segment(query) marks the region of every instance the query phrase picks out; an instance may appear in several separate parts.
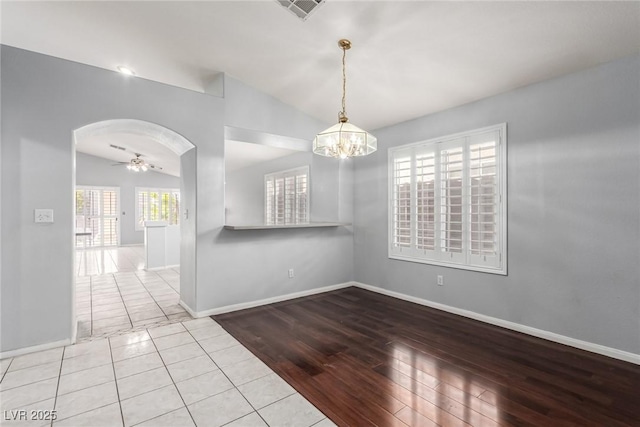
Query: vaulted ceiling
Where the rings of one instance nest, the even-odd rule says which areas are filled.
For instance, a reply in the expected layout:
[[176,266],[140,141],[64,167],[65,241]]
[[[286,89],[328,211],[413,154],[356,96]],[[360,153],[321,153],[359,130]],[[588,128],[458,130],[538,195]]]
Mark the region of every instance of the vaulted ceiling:
[[216,73],[223,72],[330,124],[336,121],[341,95],[341,52],[336,43],[341,38],[350,38],[354,46],[347,54],[347,112],[352,122],[369,130],[411,119],[640,52],[640,2],[545,1],[514,2],[350,1],[328,0],[303,22],[273,0],[253,1],[143,1],[127,2],[79,1],[65,2],[1,1],[1,43],[112,70],[121,64],[133,68],[139,77],[202,92]]

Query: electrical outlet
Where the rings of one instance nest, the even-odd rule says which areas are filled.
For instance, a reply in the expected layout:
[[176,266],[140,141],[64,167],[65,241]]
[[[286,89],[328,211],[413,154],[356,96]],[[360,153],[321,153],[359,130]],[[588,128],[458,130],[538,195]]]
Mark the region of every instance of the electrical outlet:
[[37,223],[52,223],[54,222],[53,217],[53,209],[34,209],[34,222]]
[[442,275],[437,275],[437,285],[439,286],[443,286],[444,284],[444,280]]
[[294,278],[294,269],[289,269],[288,272],[288,277],[290,278]]

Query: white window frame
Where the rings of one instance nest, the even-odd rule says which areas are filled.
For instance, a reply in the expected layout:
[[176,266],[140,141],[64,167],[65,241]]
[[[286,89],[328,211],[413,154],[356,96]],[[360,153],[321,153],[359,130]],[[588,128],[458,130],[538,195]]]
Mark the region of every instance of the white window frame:
[[[303,166],[276,172],[270,173],[264,175],[264,202],[263,206],[264,220],[265,225],[284,225],[307,224],[310,222],[311,192],[311,187],[309,169],[309,165]],[[282,222],[274,221],[270,218],[277,218],[276,206],[274,203],[270,211],[268,204],[269,197],[268,194],[269,190],[268,185],[269,180],[285,179],[288,177],[294,177],[294,183],[295,187],[294,192],[297,193],[297,177],[304,175],[306,180],[306,211],[303,220],[300,220],[300,216],[298,210],[298,204],[294,201],[294,211],[292,215],[295,221],[291,222],[286,220],[286,214]],[[276,191],[275,185],[273,191]]]
[[[135,187],[135,231],[144,231],[144,221],[149,219],[141,220],[140,203],[139,198],[141,192],[155,192],[159,193],[159,200],[161,200],[163,194],[168,194],[170,195],[169,199],[171,204],[169,208],[170,213],[172,209],[173,199],[172,197],[173,193],[177,193],[181,204],[180,192],[180,188],[167,188]],[[174,224],[170,221],[168,221],[168,225],[180,225],[180,212],[178,211],[177,219],[177,223]],[[158,209],[161,210],[161,206],[158,206]]]
[[[507,275],[507,123],[495,125],[418,142],[389,148],[388,157],[388,257],[393,259],[488,273]],[[439,243],[435,250],[417,249],[417,204],[416,153],[432,150],[436,159],[440,158],[440,153],[444,150],[460,146],[464,149],[462,183],[463,212],[462,231],[462,254],[454,253],[440,250]],[[469,148],[475,137],[479,138],[494,131],[498,135],[495,153],[496,159],[495,163],[497,178],[496,190],[497,188],[496,229],[498,234],[495,242],[497,256],[488,260],[485,256],[471,255],[470,244],[471,229],[469,189],[471,185],[470,177]],[[411,189],[410,242],[408,247],[394,244],[394,199],[395,195],[394,176],[395,159],[407,155],[411,160]],[[439,225],[443,223],[438,221],[441,207],[440,202],[435,202],[434,212],[435,224],[435,240],[438,241]],[[435,189],[441,182],[440,159],[434,164],[436,180]],[[434,190],[437,201],[439,190]]]

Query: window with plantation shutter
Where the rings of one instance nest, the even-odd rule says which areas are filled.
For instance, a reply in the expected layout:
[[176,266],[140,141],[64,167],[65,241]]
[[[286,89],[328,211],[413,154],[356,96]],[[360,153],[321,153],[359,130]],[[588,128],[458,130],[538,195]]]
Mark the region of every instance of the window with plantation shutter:
[[158,189],[144,188],[136,187],[136,224],[135,228],[139,231],[144,230],[144,221],[165,221],[170,225],[178,225],[180,216],[180,193],[179,189]]
[[76,247],[94,247],[119,246],[119,226],[118,222],[119,214],[119,188],[87,186],[77,186],[75,194],[75,204],[76,208],[75,212],[76,240]]
[[308,182],[309,170],[308,166],[297,168],[265,175],[265,193],[264,216],[266,225],[304,224],[309,222],[309,199]]
[[485,128],[389,149],[389,200],[389,257],[399,259],[500,274],[506,274],[506,123]]

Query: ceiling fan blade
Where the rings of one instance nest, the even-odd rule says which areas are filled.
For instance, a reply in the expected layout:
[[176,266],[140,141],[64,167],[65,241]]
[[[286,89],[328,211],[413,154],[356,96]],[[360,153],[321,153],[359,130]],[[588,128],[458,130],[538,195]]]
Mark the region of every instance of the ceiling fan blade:
[[113,164],[110,166],[126,165],[130,163],[131,162],[118,162]]
[[156,169],[161,170],[164,168],[155,165],[149,164],[148,166],[153,169]]

